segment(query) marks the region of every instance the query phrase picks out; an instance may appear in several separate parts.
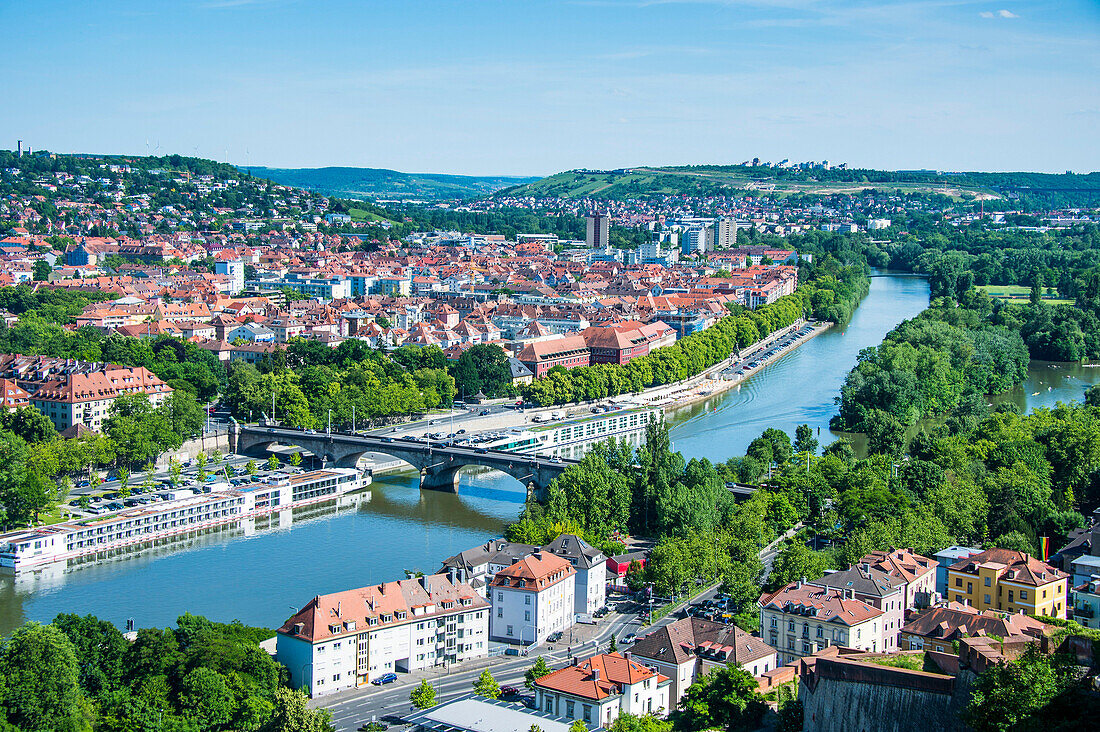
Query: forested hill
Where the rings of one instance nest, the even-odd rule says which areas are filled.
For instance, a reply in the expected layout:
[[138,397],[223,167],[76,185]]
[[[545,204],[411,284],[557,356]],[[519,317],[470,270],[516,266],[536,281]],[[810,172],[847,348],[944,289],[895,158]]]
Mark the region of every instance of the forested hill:
[[533,196],[538,197],[627,199],[666,195],[735,195],[750,190],[774,191],[782,193],[824,194],[850,192],[868,187],[959,196],[985,194],[995,197],[1039,197],[1054,205],[1083,205],[1100,201],[1100,173],[1077,174],[950,172],[928,171],[885,171],[865,169],[824,169],[806,170],[739,165],[735,166],[685,166],[654,168],[642,167],[609,171],[573,170],[502,190],[496,196]]
[[488,195],[503,188],[537,181],[532,177],[488,176],[484,177],[438,174],[405,173],[386,169],[346,167],[335,167],[288,169],[253,166],[241,169],[250,171],[253,175],[285,185],[308,189],[328,195],[378,199],[430,199],[435,200],[469,198]]

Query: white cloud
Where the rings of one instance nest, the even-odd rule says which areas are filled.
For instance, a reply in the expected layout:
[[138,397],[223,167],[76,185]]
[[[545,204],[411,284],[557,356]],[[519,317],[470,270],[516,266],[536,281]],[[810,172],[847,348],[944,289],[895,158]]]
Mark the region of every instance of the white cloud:
[[1018,18],[1019,16],[1006,9],[998,10],[998,15],[1002,18]]
[[995,17],[994,13],[990,11],[983,11],[979,13],[981,17],[984,18],[990,19]]

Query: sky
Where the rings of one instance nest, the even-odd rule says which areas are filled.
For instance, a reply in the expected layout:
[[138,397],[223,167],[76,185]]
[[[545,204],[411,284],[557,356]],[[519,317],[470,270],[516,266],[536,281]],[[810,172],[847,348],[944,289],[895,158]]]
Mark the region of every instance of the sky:
[[569,169],[681,164],[735,164],[747,159],[846,162],[854,166],[892,169],[1100,171],[1100,0],[345,0],[2,0],[0,4],[0,91],[0,148],[15,148],[16,141],[57,152],[196,155],[234,163],[280,167],[360,166],[475,175],[545,175]]

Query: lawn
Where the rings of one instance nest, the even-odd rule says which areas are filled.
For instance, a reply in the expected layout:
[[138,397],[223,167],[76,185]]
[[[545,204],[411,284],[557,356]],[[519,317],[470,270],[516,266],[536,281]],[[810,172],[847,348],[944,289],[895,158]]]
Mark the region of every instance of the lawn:
[[348,213],[354,221],[360,222],[365,221],[389,222],[394,224],[391,220],[368,211],[364,209],[356,208],[350,208]]
[[[996,299],[1003,299],[1013,301],[1028,300],[1030,297],[1031,288],[1019,285],[982,285],[977,288],[983,290]],[[1071,300],[1057,298],[1053,293],[1043,293],[1042,298],[1043,302],[1053,305],[1066,304],[1072,304]]]

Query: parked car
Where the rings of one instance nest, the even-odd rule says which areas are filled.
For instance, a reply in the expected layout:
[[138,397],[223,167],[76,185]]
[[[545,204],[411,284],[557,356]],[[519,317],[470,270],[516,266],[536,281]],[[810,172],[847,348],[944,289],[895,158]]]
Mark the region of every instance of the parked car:
[[547,637],[547,642],[553,643],[559,641],[563,636],[563,634],[560,630],[556,632],[552,633]]
[[397,681],[397,673],[389,672],[378,677],[371,682],[374,685],[382,685],[395,682]]
[[518,689],[512,686],[502,686],[500,690],[500,696],[504,698],[513,698],[521,695]]
[[479,416],[485,416],[490,414],[490,410],[486,409],[479,411]]
[[511,647],[505,649],[504,655],[509,656],[520,656],[520,649]]

